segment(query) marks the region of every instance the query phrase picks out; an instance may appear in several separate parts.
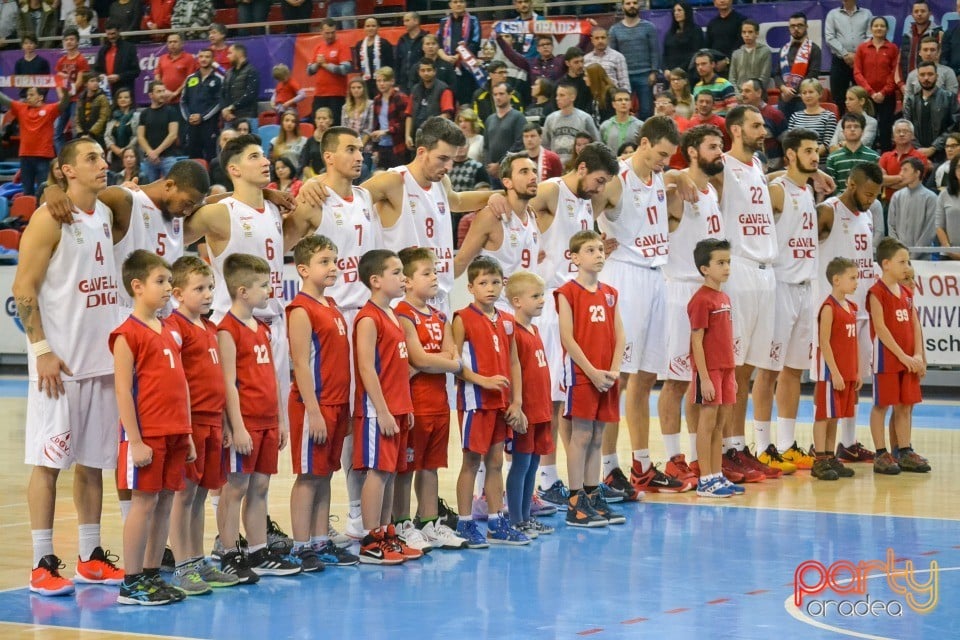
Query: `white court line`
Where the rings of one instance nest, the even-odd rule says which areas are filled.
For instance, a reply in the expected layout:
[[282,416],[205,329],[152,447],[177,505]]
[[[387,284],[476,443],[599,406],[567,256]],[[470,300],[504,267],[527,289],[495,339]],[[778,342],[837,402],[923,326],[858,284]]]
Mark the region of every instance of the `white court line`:
[[930,516],[896,514],[890,513],[842,512],[837,511],[808,509],[797,507],[774,507],[759,505],[745,505],[692,502],[650,501],[645,500],[642,504],[652,504],[686,506],[706,508],[720,508],[745,509],[771,511],[784,511],[804,513],[815,513],[842,516],[858,516],[911,519],[942,521],[960,521],[960,517],[953,518],[940,516],[936,517]]
[[48,629],[59,629],[77,632],[84,632],[108,634],[123,637],[158,638],[163,638],[173,640],[197,640],[197,637],[169,636],[152,634],[138,633],[126,631],[116,631],[86,627],[73,627],[62,625],[51,625],[32,623],[24,623],[0,621],[0,625],[12,625],[25,628],[24,631],[40,631]]

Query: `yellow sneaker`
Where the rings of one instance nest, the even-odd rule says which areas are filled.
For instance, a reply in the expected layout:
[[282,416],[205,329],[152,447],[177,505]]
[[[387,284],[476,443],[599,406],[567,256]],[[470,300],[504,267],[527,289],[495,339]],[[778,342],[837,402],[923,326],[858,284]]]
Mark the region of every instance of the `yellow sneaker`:
[[798,470],[808,470],[812,469],[815,459],[799,448],[795,441],[782,455],[783,459],[794,464]]
[[758,456],[758,460],[762,463],[772,468],[780,470],[785,475],[789,475],[795,473],[798,467],[791,462],[784,459],[777,450],[775,445],[771,444]]

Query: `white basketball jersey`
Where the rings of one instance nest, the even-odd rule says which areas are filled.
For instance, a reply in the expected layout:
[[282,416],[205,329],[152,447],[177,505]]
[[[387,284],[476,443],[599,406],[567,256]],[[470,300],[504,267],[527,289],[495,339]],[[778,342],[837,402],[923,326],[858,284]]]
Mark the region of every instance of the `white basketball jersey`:
[[388,169],[402,175],[404,183],[404,199],[401,214],[392,228],[383,228],[383,241],[386,248],[396,251],[410,247],[428,247],[433,249],[437,256],[437,269],[440,292],[448,297],[453,287],[454,276],[453,265],[453,230],[451,213],[447,196],[442,182],[436,182],[426,189],[422,189],[405,165]]
[[764,264],[771,264],[777,256],[777,237],[766,179],[759,161],[755,156],[750,164],[745,164],[728,154],[724,154],[724,183],[720,205],[733,257],[742,257]]
[[548,290],[556,289],[575,277],[578,269],[571,261],[569,250],[569,240],[575,233],[593,228],[594,218],[591,200],[579,198],[567,188],[560,177],[547,180],[557,184],[559,188],[557,207],[553,221],[549,227],[541,236],[541,248],[545,253],[545,258],[538,266],[538,272],[544,280]]
[[359,280],[358,267],[361,257],[366,251],[383,247],[380,226],[374,219],[375,214],[369,192],[365,189],[354,186],[351,200],[345,200],[329,189],[322,211],[322,221],[315,234],[325,236],[333,241],[338,250],[338,266],[339,272],[336,284],[325,291],[325,295],[331,296],[342,309],[358,309],[366,303],[370,296],[370,290]]
[[265,202],[263,211],[256,209],[230,196],[217,203],[227,207],[230,217],[230,237],[225,248],[218,256],[212,257],[212,266],[215,276],[215,283],[212,321],[218,323],[230,308],[231,301],[225,282],[223,267],[226,259],[230,254],[245,253],[264,258],[270,265],[271,298],[266,309],[254,311],[258,318],[272,319],[283,315],[283,242],[282,219],[278,209],[273,203]]
[[523,221],[519,215],[512,214],[507,218],[501,218],[503,237],[500,247],[496,249],[483,249],[480,254],[494,259],[501,265],[505,276],[504,285],[508,277],[517,271],[530,269],[536,264],[540,242],[540,234],[537,226],[535,214],[529,208],[525,213],[527,220]]
[[[117,325],[117,294],[120,287],[112,246],[111,219],[107,206],[97,200],[93,213],[88,214],[77,209],[73,211],[73,224],[62,224],[60,240],[52,255],[44,278],[39,288],[37,301],[47,342],[54,353],[64,361],[74,375],[61,374],[64,380],[75,380],[113,374],[114,364],[108,345],[109,334]],[[28,371],[30,380],[37,380],[36,359],[32,350],[28,349]]]
[[622,197],[613,211],[602,214],[597,220],[600,230],[609,237],[617,239],[620,245],[609,257],[610,261],[649,268],[666,265],[669,246],[668,214],[666,204],[666,193],[661,173],[653,173],[649,183],[645,183],[635,172],[629,161],[621,160],[618,177],[622,187]]
[[[831,206],[834,211],[834,219],[832,229],[828,237],[820,243],[819,252],[820,263],[825,267],[833,258],[844,257],[852,260],[857,264],[858,274],[858,285],[854,294],[849,297],[858,305],[858,318],[864,319],[869,317],[869,312],[866,306],[867,291],[872,285],[876,278],[874,271],[873,226],[873,219],[871,211],[855,212],[847,208],[838,197],[831,197],[822,204]],[[819,286],[826,287],[825,278],[822,282],[818,279]]]
[[776,235],[779,246],[779,252],[774,262],[775,280],[786,283],[797,284],[811,282],[817,278],[818,268],[817,256],[819,243],[816,207],[812,188],[807,185],[799,186],[784,175],[773,182],[782,186],[784,191],[783,209],[776,223]]
[[663,268],[664,275],[671,280],[702,281],[703,277],[696,266],[694,259],[694,250],[698,242],[706,238],[724,238],[723,218],[719,208],[718,195],[714,187],[708,183],[706,191],[699,191],[697,203],[684,202],[682,217],[676,229],[668,235],[670,246],[667,261]]

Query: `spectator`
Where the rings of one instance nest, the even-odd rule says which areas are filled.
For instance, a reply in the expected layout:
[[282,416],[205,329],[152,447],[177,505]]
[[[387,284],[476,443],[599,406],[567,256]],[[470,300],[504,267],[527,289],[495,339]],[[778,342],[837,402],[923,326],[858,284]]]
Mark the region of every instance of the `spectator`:
[[[75,26],[65,30],[63,38],[64,54],[57,61],[54,68],[57,76],[57,92],[59,97],[63,97],[64,93],[73,94],[81,92],[84,86],[78,84],[81,74],[90,70],[89,64],[78,48],[79,40],[79,35]],[[65,141],[65,129],[72,117],[76,96],[75,94],[71,101],[56,122],[54,136],[55,147],[58,153]]]
[[60,14],[60,18],[63,28],[73,26],[77,26],[76,15],[77,11],[82,8],[89,9],[91,14],[90,23],[96,27],[98,20],[98,12],[90,4],[90,0],[61,0],[53,4],[59,6]]
[[920,91],[905,97],[903,104],[903,118],[913,123],[920,152],[932,161],[941,162],[944,157],[944,146],[947,134],[955,130],[960,116],[960,107],[955,93],[948,92],[937,85],[936,63],[923,60],[916,68],[920,85]]
[[555,95],[556,88],[553,82],[543,76],[534,82],[531,89],[532,100],[531,104],[526,107],[525,114],[528,119],[538,118],[539,122],[543,122],[548,115],[556,110]]
[[249,120],[235,120],[230,126],[240,135],[247,135],[252,133]]
[[714,113],[719,116],[724,116],[727,110],[733,108],[737,103],[736,92],[732,84],[727,80],[719,76],[716,71],[717,65],[711,53],[706,50],[702,50],[695,55],[695,63],[699,79],[693,90],[694,99],[702,92],[709,92],[713,98]]
[[652,23],[641,18],[639,10],[639,0],[623,0],[622,7],[624,18],[609,29],[609,43],[611,48],[623,54],[627,61],[631,88],[638,97],[640,104],[639,117],[646,119],[653,113],[653,97],[652,88],[656,81],[657,73],[660,67],[660,45],[655,27]]
[[743,22],[741,29],[744,44],[732,54],[729,77],[731,83],[738,92],[741,85],[747,80],[757,78],[765,90],[771,82],[771,66],[772,52],[766,44],[758,42],[760,25],[754,20],[748,19]]
[[[940,41],[942,49],[941,61],[960,75],[960,21],[954,21],[949,30],[943,32]],[[958,2],[957,9],[960,10],[960,2]]]
[[609,37],[605,28],[594,28],[589,36],[593,49],[584,55],[584,64],[588,67],[592,64],[600,65],[617,88],[630,90],[631,86],[626,58],[623,54],[609,47],[608,42]]
[[192,55],[183,51],[183,39],[179,33],[169,33],[166,40],[168,52],[159,57],[155,73],[155,80],[162,82],[168,91],[168,103],[174,105],[179,104],[187,77],[196,72],[199,67],[197,59]]
[[[280,4],[281,8],[281,14],[284,21],[291,21],[308,20],[312,17],[313,3],[311,0],[281,0]],[[285,27],[286,33],[307,33],[310,27],[309,23],[302,23],[300,24],[290,24]]]
[[106,126],[104,137],[107,160],[112,170],[120,169],[122,153],[125,149],[135,147],[137,142],[136,134],[139,124],[139,113],[134,107],[131,89],[123,88],[114,95],[114,102],[112,115]]
[[713,94],[706,91],[697,94],[695,104],[696,110],[688,121],[688,128],[700,125],[711,125],[717,127],[723,134],[724,149],[730,149],[730,139],[726,130],[725,119],[716,113]]
[[713,4],[718,11],[718,16],[709,21],[706,28],[705,47],[720,52],[725,58],[717,62],[717,73],[724,73],[728,68],[733,51],[743,45],[742,36],[742,24],[746,17],[732,9],[733,0],[714,0]]
[[[14,75],[51,75],[50,62],[36,53],[38,42],[35,36],[26,33],[21,39],[21,46],[23,53],[23,57],[17,60],[14,65]],[[21,99],[26,97],[27,89],[25,88],[20,91]]]
[[111,95],[115,95],[121,88],[127,88],[133,91],[135,83],[141,72],[137,51],[135,46],[121,38],[119,22],[108,20],[105,29],[105,40],[97,54],[94,70],[101,74],[106,76]]
[[909,120],[899,119],[893,125],[893,136],[894,148],[882,154],[879,161],[880,166],[884,173],[884,198],[888,203],[895,192],[907,185],[900,174],[900,168],[903,160],[908,157],[915,157],[923,162],[925,171],[930,169],[929,159],[914,147],[915,133],[914,126]]
[[[262,23],[267,21],[271,4],[271,0],[238,0],[237,6],[238,14],[237,20],[239,24]],[[238,35],[260,35],[265,33],[263,26],[249,29],[241,29]]]
[[19,7],[18,3],[11,1],[3,3],[0,7],[0,39],[5,40],[13,38],[17,32],[19,17]]
[[79,7],[75,13],[75,26],[77,29],[79,37],[79,46],[83,48],[88,48],[93,46],[92,35],[96,30],[96,24],[94,21],[94,13],[91,9],[84,7]]
[[689,3],[684,1],[674,3],[672,13],[672,23],[664,38],[662,64],[666,78],[671,79],[671,71],[676,68],[687,69],[691,64],[694,54],[705,46],[703,31],[695,22],[693,9]]
[[563,165],[558,155],[552,151],[542,146],[542,128],[535,123],[528,123],[524,126],[523,137],[523,147],[528,156],[536,165],[538,178],[541,182],[548,179],[561,176],[563,172]]
[[322,141],[323,133],[333,125],[333,115],[329,107],[320,107],[315,111],[314,116],[315,129],[313,134],[305,143],[301,152],[298,164],[304,179],[308,179],[320,174],[325,170],[323,159]]
[[478,183],[489,183],[490,179],[482,163],[468,156],[464,147],[458,147],[453,161],[453,165],[448,174],[453,190],[457,192],[471,191],[475,190]]
[[142,30],[166,30],[171,28],[173,11],[177,0],[149,0],[146,8],[140,21],[140,26]]
[[947,137],[944,147],[946,160],[939,165],[936,170],[933,182],[933,187],[942,192],[947,186],[947,173],[953,158],[960,154],[960,133],[956,132],[951,132]]
[[126,183],[138,182],[140,177],[141,160],[139,149],[135,147],[130,147],[123,150],[121,157],[121,164],[118,170],[109,172],[108,180],[110,185],[122,185]]
[[579,163],[579,156],[585,146],[595,141],[588,132],[578,132],[574,138],[574,143],[573,152],[570,158],[564,165],[564,172],[569,172],[575,170]]
[[83,89],[77,96],[76,113],[74,120],[74,137],[86,136],[94,139],[102,146],[104,146],[104,133],[112,111],[110,101],[101,89],[101,79],[99,75],[93,72],[85,72],[81,77]]
[[513,107],[509,85],[505,81],[494,85],[492,91],[495,111],[487,117],[484,123],[484,155],[487,172],[491,177],[499,178],[499,163],[509,152],[517,150],[522,143],[522,136],[526,121],[522,113]]
[[230,55],[231,67],[225,75],[222,86],[221,101],[221,116],[225,122],[235,124],[239,120],[247,120],[254,131],[257,114],[257,107],[260,91],[260,80],[257,70],[248,62],[246,45],[238,43],[230,44]]
[[190,158],[201,158],[210,163],[217,154],[217,134],[219,127],[220,102],[223,89],[223,76],[214,70],[213,52],[207,47],[197,53],[198,70],[189,76],[186,80],[180,105],[181,116],[185,125],[185,151]]
[[[888,234],[897,239],[908,247],[931,247],[937,238],[935,220],[938,201],[937,195],[922,184],[924,166],[918,158],[907,157],[901,162],[901,176],[905,187],[896,192],[890,200],[887,215]],[[911,259],[926,259],[930,254],[919,252],[911,252]]]
[[208,32],[209,47],[214,55],[215,68],[220,74],[225,74],[230,67],[229,52],[229,45],[226,41],[227,30],[224,24],[216,23],[211,23]]
[[794,129],[801,128],[813,131],[818,135],[818,149],[821,157],[825,157],[829,151],[829,143],[833,138],[837,124],[836,115],[820,105],[823,90],[818,78],[809,78],[802,81],[799,87],[799,94],[804,108],[789,115],[788,129]]
[[423,53],[417,59],[406,71],[406,85],[399,85],[402,90],[409,95],[413,87],[419,80],[419,61],[424,58],[433,61],[437,72],[437,79],[447,84],[448,87],[452,87],[456,79],[456,74],[454,67],[439,56],[439,41],[435,35],[428,34],[423,37],[421,44]]
[[147,184],[165,176],[176,161],[174,151],[179,132],[179,116],[175,108],[166,103],[166,89],[161,82],[155,81],[150,83],[151,104],[141,111],[137,132],[137,139],[143,158],[140,171]]
[[469,108],[462,108],[457,115],[457,124],[466,137],[467,156],[479,162],[483,162],[484,137],[481,133],[483,129],[483,125],[474,110]]
[[[497,43],[504,56],[519,69],[527,73],[531,86],[535,85],[537,80],[544,78],[555,83],[562,78],[566,70],[565,63],[563,57],[554,55],[554,41],[551,35],[542,34],[537,36],[536,43],[537,55],[533,57],[526,57],[515,51],[502,36],[497,36]],[[581,43],[588,41],[589,36],[583,35],[581,39]]]
[[[357,4],[356,0],[333,0],[327,4],[327,19],[347,17],[348,19],[357,15]],[[342,28],[351,30],[356,28],[356,20],[352,19],[342,20]]]
[[271,99],[271,104],[279,116],[289,110],[298,113],[298,109],[296,105],[306,97],[306,92],[302,90],[297,82],[291,78],[291,69],[286,64],[280,63],[273,67],[272,76],[276,82],[274,93]]
[[142,13],[142,6],[140,0],[115,0],[110,6],[108,16],[108,20],[116,24],[120,31],[138,31],[140,25]]
[[55,37],[58,30],[58,19],[56,5],[47,3],[42,0],[20,0],[17,25],[17,32],[21,39],[25,35],[31,35],[39,39]]
[[217,152],[212,160],[209,164],[209,171],[211,180],[211,184],[217,184],[222,185],[227,191],[232,191],[233,187],[232,180],[227,173],[224,167],[221,166],[219,155],[227,142],[239,136],[235,129],[225,128],[219,134],[217,144]]
[[359,78],[355,78],[350,81],[346,101],[342,110],[341,121],[342,125],[358,132],[365,145],[368,143],[370,134],[373,130],[373,102],[368,96],[366,83]]
[[879,16],[872,19],[870,25],[872,39],[863,43],[855,51],[854,76],[857,84],[867,91],[873,103],[878,125],[878,141],[881,152],[889,150],[891,145],[891,133],[896,103],[896,85],[895,80],[896,68],[899,52],[896,46],[887,39],[888,25],[885,17]]
[[474,91],[482,82],[482,73],[478,60],[474,57],[479,55],[480,48],[481,28],[477,17],[467,13],[465,0],[448,0],[450,14],[441,18],[437,33],[440,45],[439,56],[456,69],[459,67],[452,90],[459,104],[468,104]]
[[[663,92],[655,98],[655,110],[654,115],[662,115],[674,121],[678,128],[678,132],[683,133],[690,125],[689,120],[679,115],[676,108],[677,104],[675,96],[669,92]],[[682,151],[679,147],[669,160],[669,167],[675,169],[683,169],[689,165],[683,156]]]
[[564,60],[567,70],[566,74],[562,77],[561,82],[575,87],[577,93],[575,105],[577,109],[587,112],[589,111],[592,98],[584,77],[583,51],[576,47],[571,47],[564,53]]
[[[410,85],[418,79],[415,75],[412,79],[408,79],[408,74],[413,65],[423,56],[423,39],[429,34],[421,28],[421,17],[418,12],[408,11],[403,16],[403,24],[405,31],[399,38],[395,48],[394,55],[396,65],[393,67],[398,75],[397,84],[401,87],[409,89]],[[438,68],[438,78],[447,82],[441,75]],[[369,92],[368,95],[375,95],[375,86],[373,91]]]
[[683,68],[676,67],[672,69],[670,73],[670,91],[675,98],[675,105],[677,113],[684,118],[688,118],[693,114],[695,106],[687,71]]
[[803,79],[818,79],[821,72],[822,49],[808,38],[807,21],[804,13],[795,13],[788,19],[791,38],[779,51],[779,71],[775,76],[775,82],[780,88],[780,108],[788,118],[793,112],[803,108],[802,100],[799,95],[799,88]]
[[45,190],[48,184],[54,184],[61,187],[64,191],[66,188],[66,180],[59,166],[58,158],[54,157],[50,163],[50,168],[45,181],[40,184],[37,190],[38,204],[44,204],[45,200]]
[[[495,59],[487,67],[489,79],[485,85],[477,90],[473,96],[472,104],[480,122],[484,122],[495,110],[492,88],[500,83],[505,83],[509,86],[506,63]],[[510,97],[512,106],[519,111],[523,112],[522,101],[516,92],[510,89]]]
[[603,122],[613,117],[615,113],[614,104],[614,99],[617,89],[603,68],[598,64],[593,64],[586,67],[584,77],[590,93],[591,101],[588,111],[593,117],[598,127]]
[[612,149],[617,149],[624,144],[630,142],[636,142],[638,134],[643,122],[631,114],[631,95],[629,90],[619,89],[614,94],[612,104],[615,113],[599,125],[600,140]]
[[54,121],[68,105],[70,99],[68,93],[62,94],[58,104],[45,104],[40,90],[35,87],[28,87],[25,102],[11,100],[8,96],[0,93],[0,105],[8,109],[20,124],[20,146],[18,152],[21,171],[21,180],[24,195],[35,195],[37,183],[42,181],[50,169],[50,162],[55,156],[53,129]]
[[[860,44],[870,37],[870,23],[873,16],[869,9],[859,7],[856,0],[843,0],[842,5],[829,11],[826,17],[824,38],[832,54],[832,61],[830,69],[830,91],[835,100],[841,95],[845,95],[851,85],[855,85],[853,69],[856,50]],[[841,116],[845,111],[845,105],[841,102],[838,106]]]
[[[873,116],[873,103],[865,89],[857,85],[853,85],[847,90],[844,104],[847,113],[862,115],[864,119],[862,142],[864,146],[872,148],[877,136],[877,120]],[[836,150],[844,141],[844,134],[842,127],[838,127],[830,144],[831,151]]]
[[455,110],[454,92],[444,83],[436,79],[436,70],[433,62],[424,58],[419,61],[419,73],[420,81],[413,88],[408,105],[408,109],[405,130],[405,141],[407,148],[413,149],[415,134],[427,119],[434,116],[441,116],[452,120]]
[[[957,94],[960,89],[955,72],[948,66],[939,63],[940,57],[940,44],[934,36],[925,36],[921,42],[920,47],[920,56],[921,62],[930,62],[935,64],[937,78],[936,85],[950,93]],[[916,68],[909,73],[903,88],[903,96],[907,97],[920,91],[920,86],[918,78],[918,69]]]
[[774,106],[766,102],[767,95],[766,88],[755,78],[742,83],[740,89],[742,103],[754,106],[759,110],[763,118],[767,131],[767,136],[765,142],[765,153],[767,160],[767,171],[779,169],[782,165],[782,150],[779,139],[787,129],[787,121],[782,112]]
[[617,151],[617,155],[618,159],[628,160],[631,155],[636,152],[636,144],[632,142],[628,142],[618,147]]
[[825,170],[835,181],[838,193],[845,189],[847,178],[854,166],[863,162],[877,163],[880,155],[864,144],[863,135],[865,128],[865,120],[864,115],[848,111],[841,119],[840,124],[836,129],[842,133],[843,141],[840,147],[830,153],[826,161]]
[[204,35],[208,35],[211,27],[214,14],[213,0],[176,0],[171,20],[171,26],[182,33],[186,39],[191,40],[201,39]]
[[912,4],[912,12],[913,22],[909,24],[909,28],[905,28],[901,36],[899,70],[898,77],[901,83],[916,67],[920,60],[920,47],[923,39],[928,36],[933,36],[939,43],[942,31],[933,18],[929,5],[925,0],[915,0]]
[[395,76],[392,69],[384,67],[377,74],[377,84],[378,92],[374,99],[374,130],[371,134],[371,140],[375,145],[376,167],[384,169],[405,164],[407,152],[405,130],[405,126],[408,109],[409,98],[395,86]]
[[269,155],[271,159],[275,160],[282,156],[286,156],[295,161],[299,161],[301,153],[307,141],[306,137],[301,135],[299,129],[299,115],[291,110],[284,113],[280,120],[280,129],[278,135],[270,141],[270,148]]
[[322,24],[321,30],[322,38],[314,50],[313,61],[307,67],[308,75],[316,75],[316,82],[312,110],[315,114],[319,107],[328,107],[334,115],[334,124],[339,125],[339,119],[345,99],[347,84],[347,76],[352,70],[349,49],[338,39],[336,23],[328,17]]
[[577,95],[577,88],[573,85],[566,83],[562,83],[557,87],[556,100],[558,110],[547,116],[543,128],[543,145],[557,154],[563,163],[569,161],[573,153],[576,133],[587,132],[595,139],[599,139],[599,132],[591,116],[574,106]]
[[[545,18],[532,9],[532,0],[513,0],[514,14],[507,13],[506,19],[523,21],[538,20]],[[537,56],[535,37],[531,32],[520,37],[513,37],[512,48],[525,56],[529,58]]]
[[[960,246],[960,154],[956,154],[950,162],[949,171],[946,176],[947,184],[946,188],[940,192],[935,215],[935,225],[937,238],[941,247]],[[960,252],[948,252],[941,255],[945,258],[953,260],[960,260]]]
[[393,47],[391,43],[378,35],[379,23],[376,18],[370,17],[364,21],[364,37],[354,46],[353,59],[354,68],[358,70],[367,85],[368,93],[374,93],[376,89],[376,82],[374,77],[377,70],[384,66],[395,68]]
[[273,180],[266,188],[273,189],[287,193],[296,198],[303,183],[297,175],[297,168],[292,160],[288,156],[282,155],[274,160],[271,167]]

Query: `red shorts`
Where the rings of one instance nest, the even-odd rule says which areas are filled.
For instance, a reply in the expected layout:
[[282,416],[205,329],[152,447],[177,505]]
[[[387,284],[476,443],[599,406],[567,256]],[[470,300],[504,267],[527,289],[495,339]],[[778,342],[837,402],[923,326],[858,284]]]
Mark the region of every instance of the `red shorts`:
[[450,415],[449,411],[441,414],[425,415],[415,415],[414,426],[411,436],[411,442],[413,454],[411,464],[407,471],[431,470],[448,467],[447,453],[449,439]]
[[581,419],[607,423],[618,423],[620,419],[619,402],[619,380],[608,391],[601,393],[592,383],[578,384],[567,388],[565,394],[563,417]]
[[119,443],[117,480],[119,489],[126,489],[153,493],[165,490],[178,491],[185,489],[185,476],[186,458],[189,452],[189,433],[163,436],[144,437],[142,441],[152,449],[152,459],[149,465],[135,468],[129,446],[129,441],[124,440]]
[[713,401],[708,402],[703,399],[701,389],[699,372],[693,371],[693,383],[690,388],[691,399],[693,403],[708,406],[726,405],[735,404],[736,400],[736,381],[734,368],[709,370],[709,376],[715,390],[715,396]]
[[322,445],[309,437],[309,425],[305,419],[305,405],[291,395],[288,405],[288,412],[290,424],[290,438],[293,473],[298,474],[305,474],[328,477],[341,468],[341,454],[344,440],[350,429],[350,412],[348,403],[337,405],[320,405],[320,413],[326,425],[327,439]]
[[480,409],[468,411],[458,411],[463,450],[485,455],[493,446],[506,440],[508,429],[503,410]]
[[548,421],[541,423],[529,424],[526,433],[522,434],[512,431],[508,449],[508,453],[515,453],[539,455],[548,455],[556,451],[552,435],[552,423]]
[[225,480],[222,470],[222,426],[217,426],[194,424],[192,428],[192,435],[197,457],[195,461],[186,465],[186,477],[194,484],[209,490],[219,490],[223,485]]
[[233,445],[224,450],[224,473],[240,473],[247,474],[258,473],[266,475],[275,475],[278,470],[279,440],[279,429],[275,427],[270,429],[249,431],[253,446],[250,454],[244,455],[238,453]]
[[407,470],[409,427],[410,427],[408,415],[394,416],[400,432],[392,436],[386,436],[381,433],[379,422],[375,417],[354,416],[354,442],[353,467],[357,470],[373,469],[390,473],[403,473]]
[[831,382],[818,381],[815,386],[814,395],[815,421],[822,421],[834,419],[855,417],[856,407],[858,401],[859,393],[855,388],[855,381],[845,381],[845,388],[841,390],[836,390]]
[[922,394],[919,375],[905,370],[899,372],[887,373],[874,373],[873,394],[874,404],[879,407],[886,407],[896,405],[913,405],[922,402]]

